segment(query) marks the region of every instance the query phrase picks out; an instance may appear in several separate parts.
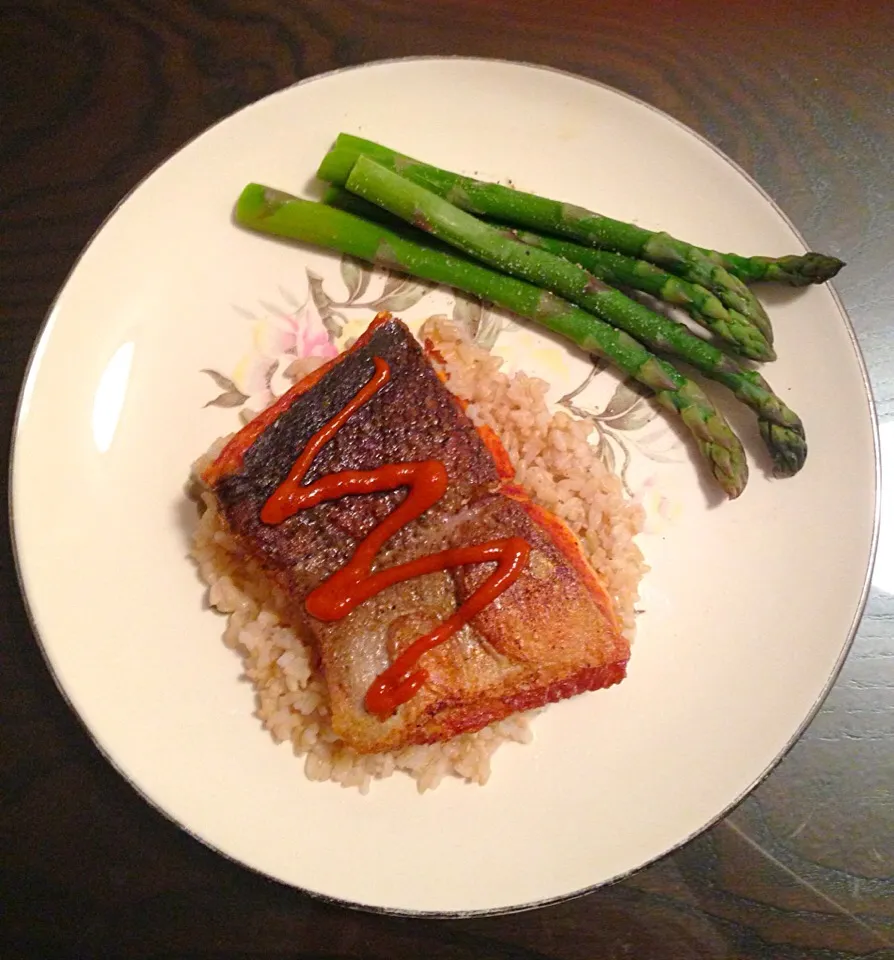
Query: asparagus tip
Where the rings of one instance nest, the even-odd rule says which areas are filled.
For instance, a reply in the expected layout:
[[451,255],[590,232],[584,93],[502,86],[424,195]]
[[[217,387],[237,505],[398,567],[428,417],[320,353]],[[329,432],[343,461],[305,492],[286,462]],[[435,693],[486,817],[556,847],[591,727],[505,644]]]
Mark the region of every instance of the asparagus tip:
[[783,478],[791,477],[798,473],[804,465],[807,455],[807,445],[803,430],[793,426],[789,428],[764,419],[760,419],[759,426],[761,435],[772,457],[774,477]]
[[799,258],[800,262],[797,272],[800,278],[806,283],[820,283],[825,282],[835,277],[846,264],[840,259],[825,254],[810,252]]

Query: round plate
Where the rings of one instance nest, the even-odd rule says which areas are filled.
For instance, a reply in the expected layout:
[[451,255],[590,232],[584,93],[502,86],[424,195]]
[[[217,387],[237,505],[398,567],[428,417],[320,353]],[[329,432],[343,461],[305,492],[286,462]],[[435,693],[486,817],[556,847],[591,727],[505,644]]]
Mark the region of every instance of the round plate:
[[304,890],[365,908],[444,915],[517,909],[573,895],[634,870],[696,834],[754,786],[797,735],[827,690],[846,652],[865,599],[876,525],[877,458],[872,404],[852,329],[830,288],[761,291],[776,324],[779,359],[766,374],[805,421],[811,446],[807,467],[791,481],[768,480],[749,416],[734,413],[753,454],[752,481],[738,502],[721,502],[668,422],[623,414],[632,401],[609,374],[586,381],[587,360],[519,322],[478,322],[461,303],[457,309],[510,363],[551,380],[553,396],[592,418],[650,513],[642,545],[650,565],[629,676],[619,687],[553,705],[534,721],[535,743],[501,748],[485,788],[452,780],[422,796],[406,776],[373,783],[370,795],[304,779],[303,762],[261,730],[237,657],[221,643],[222,619],[206,609],[203,588],[186,554],[195,510],[183,493],[190,463],[214,438],[237,428],[239,409],[258,405],[282,386],[280,372],[296,351],[332,350],[370,319],[376,296],[411,321],[453,307],[453,298],[375,276],[361,297],[356,274],[335,257],[242,232],[230,222],[234,199],[250,179],[301,193],[339,130],[359,133],[441,165],[571,201],[721,249],[777,254],[803,250],[801,239],[777,208],[745,174],[700,137],[650,107],[592,82],[541,68],[494,61],[427,59],[381,63],[318,77],[254,104],[211,129],[163,164],[118,208],[81,257],[48,317],[23,388],[12,469],[13,522],[20,574],[37,632],[58,684],[111,762],[154,804],[196,837],[236,860]]

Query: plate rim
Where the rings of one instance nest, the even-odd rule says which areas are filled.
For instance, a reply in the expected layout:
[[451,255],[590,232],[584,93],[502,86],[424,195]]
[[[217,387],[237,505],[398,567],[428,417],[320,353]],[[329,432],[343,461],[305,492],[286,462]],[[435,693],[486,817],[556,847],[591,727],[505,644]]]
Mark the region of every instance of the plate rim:
[[768,778],[801,738],[831,692],[850,653],[868,603],[878,548],[881,510],[881,457],[877,406],[865,358],[850,317],[833,282],[825,283],[847,332],[856,359],[870,415],[874,467],[873,484],[872,532],[862,586],[841,651],[827,680],[799,726],[763,771],[713,818],[658,855],[618,875],[571,892],[511,906],[463,910],[418,910],[365,904],[315,891],[272,875],[233,856],[192,830],[159,804],[130,777],[100,743],[71,700],[56,671],[37,625],[37,616],[27,592],[21,550],[16,533],[15,506],[15,478],[18,444],[26,403],[32,392],[42,356],[52,334],[57,307],[81,261],[122,206],[152,177],[204,135],[259,104],[303,86],[341,74],[397,64],[455,61],[476,64],[499,64],[555,74],[592,85],[650,111],[708,147],[715,156],[738,173],[764,198],[805,249],[809,249],[801,232],[766,189],[752,175],[705,136],[652,103],[602,81],[546,64],[502,58],[447,54],[380,58],[344,66],[305,77],[240,107],[191,136],[148,171],[115,203],[77,254],[47,308],[31,348],[16,401],[7,472],[7,511],[15,574],[30,629],[41,656],[63,701],[101,756],[151,808],[202,846],[264,879],[328,904],[377,915],[443,920],[510,915],[575,900],[626,879],[668,857],[722,821]]

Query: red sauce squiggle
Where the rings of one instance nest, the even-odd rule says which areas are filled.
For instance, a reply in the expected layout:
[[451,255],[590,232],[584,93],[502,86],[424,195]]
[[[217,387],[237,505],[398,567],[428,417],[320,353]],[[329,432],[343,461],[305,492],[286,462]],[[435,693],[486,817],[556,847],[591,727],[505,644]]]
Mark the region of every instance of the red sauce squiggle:
[[318,453],[356,411],[369,401],[390,379],[390,371],[385,360],[375,357],[373,376],[342,410],[313,435],[291,469],[289,475],[264,504],[260,516],[263,523],[277,524],[303,509],[353,494],[390,491],[405,486],[410,489],[407,496],[358,546],[349,562],[310,593],[304,602],[310,615],[327,622],[340,619],[385,588],[412,578],[468,564],[496,562],[496,569],[447,620],[434,630],[418,638],[373,682],[365,697],[366,710],[384,720],[399,706],[411,698],[427,680],[427,671],[416,666],[423,655],[453,635],[492,602],[518,578],[527,562],[531,546],[520,537],[510,537],[477,545],[446,550],[374,573],[371,569],[380,550],[392,536],[442,498],[449,484],[445,465],[438,460],[391,464],[367,471],[350,470],[328,475],[304,487],[301,483]]

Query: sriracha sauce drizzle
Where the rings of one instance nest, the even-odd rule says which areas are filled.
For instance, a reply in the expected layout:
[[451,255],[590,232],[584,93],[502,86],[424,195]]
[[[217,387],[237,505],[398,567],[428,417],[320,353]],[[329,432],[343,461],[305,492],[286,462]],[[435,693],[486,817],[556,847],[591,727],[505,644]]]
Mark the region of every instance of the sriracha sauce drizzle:
[[421,656],[449,638],[500,595],[520,576],[530,554],[530,545],[520,537],[508,537],[469,547],[452,548],[373,573],[372,568],[380,549],[401,528],[423,514],[445,494],[449,481],[444,464],[436,460],[384,465],[373,470],[347,470],[325,476],[306,486],[301,485],[317,454],[357,410],[367,403],[390,379],[390,370],[385,359],[374,357],[374,374],[345,407],[311,437],[287,476],[265,503],[259,516],[265,524],[278,524],[301,510],[348,495],[390,491],[406,485],[409,496],[361,541],[349,562],[311,592],[304,603],[310,616],[329,622],[344,618],[359,605],[388,587],[411,578],[467,564],[496,562],[496,569],[446,621],[432,631],[418,638],[373,682],[364,699],[366,710],[384,720],[415,694],[428,678],[426,670],[416,667]]

